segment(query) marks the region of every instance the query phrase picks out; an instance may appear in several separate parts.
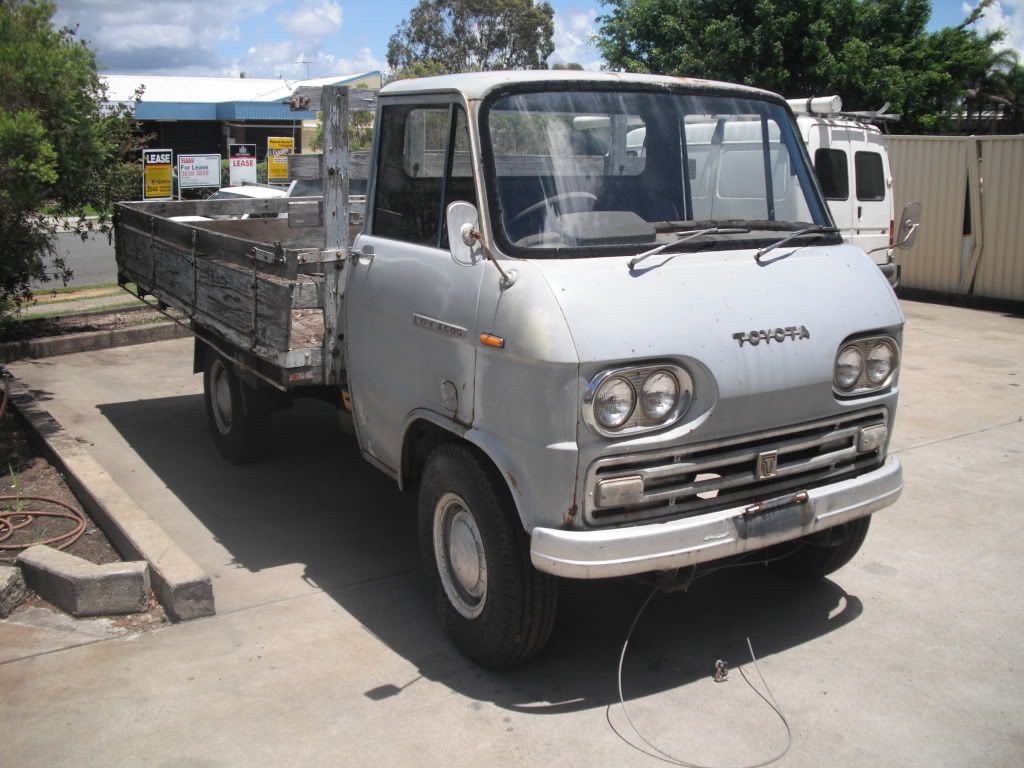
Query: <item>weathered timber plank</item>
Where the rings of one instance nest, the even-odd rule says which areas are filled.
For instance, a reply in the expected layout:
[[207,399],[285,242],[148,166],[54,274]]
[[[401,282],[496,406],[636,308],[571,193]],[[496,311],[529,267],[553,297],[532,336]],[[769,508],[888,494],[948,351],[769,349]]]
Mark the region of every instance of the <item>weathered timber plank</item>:
[[295,286],[292,298],[292,309],[298,309],[323,308],[323,275],[303,275],[299,274],[295,280]]
[[291,228],[317,227],[322,226],[322,201],[313,200],[311,201],[296,201],[289,204],[288,209],[288,226]]
[[325,333],[324,314],[323,309],[292,309],[291,314],[291,332],[289,342],[289,351],[310,348],[319,348],[323,346]]
[[[289,179],[315,181],[322,178],[322,173],[323,153],[304,153],[289,155]],[[369,177],[370,152],[363,150],[349,152],[349,178],[365,179]]]

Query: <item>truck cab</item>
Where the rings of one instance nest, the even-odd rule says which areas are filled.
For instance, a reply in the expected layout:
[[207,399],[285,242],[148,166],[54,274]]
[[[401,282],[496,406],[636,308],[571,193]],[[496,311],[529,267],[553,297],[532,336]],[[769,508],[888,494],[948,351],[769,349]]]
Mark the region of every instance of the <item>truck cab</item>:
[[[448,634],[463,652],[486,666],[519,662],[541,650],[553,626],[560,580],[690,572],[711,561],[764,562],[798,577],[821,578],[849,561],[864,541],[871,514],[895,502],[903,488],[900,463],[888,450],[898,400],[903,318],[894,293],[864,247],[888,242],[892,213],[888,166],[873,133],[865,129],[847,149],[850,220],[884,217],[845,243],[840,219],[823,198],[800,126],[781,97],[764,91],[711,81],[643,75],[544,71],[475,73],[394,82],[379,93],[364,229],[353,243],[344,274],[344,369],[357,437],[365,459],[417,494],[422,551]],[[822,143],[811,150],[835,151],[831,138],[814,128]],[[859,183],[858,168],[882,172]]]

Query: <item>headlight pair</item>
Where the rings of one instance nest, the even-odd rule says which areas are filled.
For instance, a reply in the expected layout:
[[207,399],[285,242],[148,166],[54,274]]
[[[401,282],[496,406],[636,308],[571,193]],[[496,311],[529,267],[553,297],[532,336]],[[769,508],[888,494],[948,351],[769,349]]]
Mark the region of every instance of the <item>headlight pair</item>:
[[678,365],[654,365],[618,369],[602,372],[590,382],[584,400],[584,417],[588,424],[600,434],[614,436],[662,428],[676,421],[688,409],[693,397],[693,382],[687,371]]
[[898,347],[896,341],[889,337],[874,337],[850,341],[842,346],[835,360],[833,383],[836,392],[843,395],[860,394],[879,390],[889,385],[894,377],[898,368]]

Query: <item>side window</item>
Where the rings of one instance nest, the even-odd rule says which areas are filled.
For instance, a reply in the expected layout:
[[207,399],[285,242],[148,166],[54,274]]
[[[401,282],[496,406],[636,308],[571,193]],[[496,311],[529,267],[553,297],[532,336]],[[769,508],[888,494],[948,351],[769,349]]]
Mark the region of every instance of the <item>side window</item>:
[[820,148],[815,151],[814,162],[815,170],[824,194],[827,200],[848,200],[849,194],[847,155],[843,150]]
[[881,155],[876,152],[856,152],[855,158],[856,192],[859,201],[879,201],[885,199],[885,182]]
[[[447,233],[443,231],[443,213],[450,201],[463,200],[476,204],[467,118],[461,106],[454,106],[455,126],[452,135],[449,117],[452,112],[448,105],[424,106],[401,105],[384,107],[381,114],[380,160],[377,170],[372,234],[421,245],[447,247]],[[449,142],[454,135],[454,154],[449,168]]]

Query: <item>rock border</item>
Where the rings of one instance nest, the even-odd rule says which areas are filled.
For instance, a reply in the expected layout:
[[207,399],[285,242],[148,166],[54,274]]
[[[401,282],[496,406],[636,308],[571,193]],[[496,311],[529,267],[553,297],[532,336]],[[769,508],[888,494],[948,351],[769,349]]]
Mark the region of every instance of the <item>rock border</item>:
[[26,548],[17,558],[25,583],[40,597],[75,617],[130,614],[143,612],[148,608],[150,583],[147,563],[143,561],[123,561],[98,565],[72,554],[49,546],[37,544]]
[[120,553],[128,559],[144,560],[148,563],[153,592],[172,620],[183,621],[213,615],[215,611],[212,583],[208,575],[151,519],[147,516],[112,478],[46,410],[41,407],[34,397],[14,376],[7,379],[11,404],[49,458],[62,472],[72,492]]
[[190,335],[188,328],[175,322],[156,322],[142,325],[98,331],[92,331],[19,341],[5,342],[0,345],[0,362],[8,363],[23,359],[32,359],[146,343],[180,338]]

